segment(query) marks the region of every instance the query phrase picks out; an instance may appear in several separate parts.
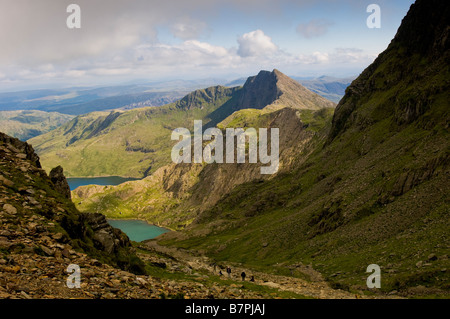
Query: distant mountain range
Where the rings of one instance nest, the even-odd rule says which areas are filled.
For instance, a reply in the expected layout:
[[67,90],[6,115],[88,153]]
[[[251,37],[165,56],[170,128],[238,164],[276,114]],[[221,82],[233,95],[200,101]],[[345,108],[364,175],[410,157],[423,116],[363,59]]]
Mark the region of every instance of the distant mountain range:
[[[248,78],[243,86],[234,89],[218,87],[195,91],[175,104],[185,115],[184,127],[192,127],[194,118],[189,114],[199,114],[198,109],[209,110],[202,118],[207,127],[213,124],[224,131],[228,128],[249,127],[280,128],[280,163],[279,174],[285,173],[298,161],[303,161],[302,156],[309,153],[318,142],[324,139],[329,128],[335,104],[308,90],[294,80],[277,70],[271,71],[262,71],[256,76]],[[261,164],[213,164],[209,165],[197,164],[172,164],[169,157],[173,143],[167,144],[171,132],[166,132],[166,144],[147,156],[166,156],[164,161],[154,162],[154,172],[143,180],[106,188],[95,186],[78,188],[74,193],[74,201],[80,204],[79,209],[86,211],[101,211],[112,217],[142,218],[175,229],[183,228],[202,210],[212,207],[225,195],[242,183],[265,180],[274,176],[260,174]],[[30,141],[41,153],[42,163],[58,160],[46,145],[53,145],[52,132]],[[93,152],[100,153],[100,149],[93,145],[99,145],[105,153],[105,143],[97,140],[90,140],[83,151],[84,155]],[[131,136],[137,135],[136,126],[128,125],[122,135]],[[167,110],[164,118],[166,127],[173,121]],[[61,154],[74,153],[70,147],[57,151]],[[114,167],[127,167],[131,164],[124,161]],[[106,132],[103,139],[118,140]],[[144,130],[139,132],[142,145],[145,137]],[[67,167],[78,169],[80,165],[72,165],[68,160]],[[220,101],[216,106],[211,107],[207,102]],[[61,131],[55,136],[61,136],[65,134]],[[156,127],[149,122],[152,131]],[[174,208],[178,212],[170,214]],[[47,142],[39,143],[45,138]],[[74,150],[79,148],[74,144]],[[122,147],[118,146],[116,152]]]
[[[64,89],[42,90],[35,90],[0,93],[0,111],[31,110],[36,110],[74,115],[79,115],[97,111],[117,109],[129,109],[147,106],[160,106],[174,102],[194,90],[216,85],[223,85],[228,87],[243,86],[248,78],[242,78],[229,82],[211,79],[188,81],[179,80],[149,83],[94,88],[82,87],[76,87]],[[345,94],[345,89],[351,82],[351,78],[342,79],[323,76],[315,79],[293,78],[310,90],[336,103]]]
[[327,76],[323,76],[318,78],[312,79],[305,79],[294,77],[297,81],[310,90],[336,103],[338,103],[345,94],[346,89],[352,82],[356,77],[340,78],[331,77]]
[[64,89],[42,90],[35,90],[0,93],[0,111],[9,110],[38,110],[50,112],[50,111],[74,115],[86,114],[90,112],[124,108],[132,108],[146,106],[158,106],[174,102],[193,90],[207,86],[212,84],[211,79],[207,79],[203,81],[172,81],[149,83],[102,87],[88,88],[90,87],[76,87]]

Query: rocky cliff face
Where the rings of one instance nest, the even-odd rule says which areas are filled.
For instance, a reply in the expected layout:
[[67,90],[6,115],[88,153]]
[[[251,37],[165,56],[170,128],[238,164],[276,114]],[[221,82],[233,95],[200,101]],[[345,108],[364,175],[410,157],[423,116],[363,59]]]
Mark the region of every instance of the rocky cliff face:
[[243,87],[241,95],[239,98],[238,108],[242,109],[247,108],[255,108],[260,109],[275,102],[281,95],[282,93],[277,86],[277,81],[275,73],[267,71],[261,71],[257,76],[249,77]]
[[[217,202],[239,185],[249,182],[256,181],[262,182],[272,178],[276,175],[285,173],[291,170],[294,163],[302,162],[311,150],[308,148],[313,138],[320,135],[307,129],[308,125],[303,121],[303,117],[297,110],[290,108],[284,108],[269,114],[265,127],[269,129],[275,128],[279,128],[279,157],[280,163],[278,171],[272,175],[262,175],[260,171],[262,166],[268,166],[260,163],[255,164],[249,163],[238,164],[232,163],[206,165],[199,174],[198,182],[181,192],[184,197],[186,193],[191,194],[186,204],[186,210],[196,206],[198,213],[201,213],[209,208],[214,207]],[[168,187],[167,191],[178,194],[173,187]],[[171,178],[176,182],[176,175]]]

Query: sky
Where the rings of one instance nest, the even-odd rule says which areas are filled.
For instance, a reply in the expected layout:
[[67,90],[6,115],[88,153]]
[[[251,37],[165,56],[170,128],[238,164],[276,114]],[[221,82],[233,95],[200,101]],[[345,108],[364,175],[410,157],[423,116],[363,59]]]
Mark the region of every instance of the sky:
[[[230,0],[57,0],[0,0],[0,91],[15,91],[27,88],[42,88],[98,85],[136,81],[163,81],[175,79],[195,79],[212,78],[232,80],[257,74],[261,70],[278,69],[289,76],[310,77],[325,75],[340,77],[356,76],[366,68],[390,43],[413,1],[409,0]],[[367,19],[374,12],[366,12],[369,4],[377,4],[380,9],[380,28],[368,28]],[[74,11],[66,12],[69,4],[77,4],[80,9],[80,28],[69,28],[66,21]]]

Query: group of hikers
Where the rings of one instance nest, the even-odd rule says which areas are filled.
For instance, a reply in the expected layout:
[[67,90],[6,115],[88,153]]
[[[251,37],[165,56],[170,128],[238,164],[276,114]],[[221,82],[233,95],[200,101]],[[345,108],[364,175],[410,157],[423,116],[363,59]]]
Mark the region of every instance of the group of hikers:
[[[227,276],[231,279],[231,268],[227,266],[226,269]],[[247,274],[243,271],[241,274],[242,281],[245,281],[246,275]],[[255,280],[253,274],[250,279],[251,282],[254,282]],[[216,272],[217,263],[216,265],[214,262],[214,272]],[[223,274],[221,268],[219,271],[219,275],[222,276]]]

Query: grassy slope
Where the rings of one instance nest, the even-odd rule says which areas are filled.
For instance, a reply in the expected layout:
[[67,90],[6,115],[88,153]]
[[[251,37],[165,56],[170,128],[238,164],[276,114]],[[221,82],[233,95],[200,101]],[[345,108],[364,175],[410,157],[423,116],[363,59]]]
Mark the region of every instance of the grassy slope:
[[0,131],[17,138],[21,140],[25,140],[48,132],[71,120],[74,116],[53,112],[33,111],[0,111]]
[[[349,161],[344,165],[331,167],[318,155],[312,157],[305,166],[306,170],[298,170],[296,174],[280,177],[261,186],[255,183],[241,186],[211,212],[206,220],[219,225],[218,219],[223,219],[228,229],[216,230],[211,225],[198,225],[187,240],[171,244],[187,248],[202,249],[220,260],[229,260],[251,264],[255,266],[272,266],[278,263],[293,264],[300,261],[306,264],[311,263],[326,275],[341,274],[332,279],[342,285],[364,286],[366,276],[365,267],[373,262],[379,264],[383,271],[383,290],[390,290],[423,283],[444,285],[448,274],[440,272],[449,263],[445,260],[439,260],[424,268],[416,268],[415,263],[426,260],[428,255],[433,253],[440,256],[448,253],[449,201],[443,192],[449,180],[443,174],[417,187],[393,202],[380,207],[378,203],[379,193],[385,184],[384,179],[395,180],[397,176],[381,177],[387,166],[378,164],[382,158],[375,155],[382,153],[381,157],[396,158],[399,152],[384,155],[381,148],[375,148],[371,160]],[[265,207],[256,217],[246,217],[246,212],[252,211],[259,206]],[[405,132],[395,140],[407,138],[409,132]],[[406,160],[410,154],[405,154],[401,160]],[[323,165],[311,164],[316,161]],[[318,214],[321,218],[317,224]],[[387,273],[391,269],[396,272]],[[447,141],[439,140],[441,144]],[[237,208],[234,203],[240,203]]]
[[117,113],[96,112],[80,116],[61,128],[44,135],[35,138],[29,141],[36,149],[46,170],[61,164],[67,176],[104,176],[113,175],[135,177],[142,177],[153,172],[158,168],[171,162],[170,152],[175,141],[171,141],[172,130],[178,127],[186,127],[192,131],[193,119],[204,119],[204,123],[208,122],[207,115],[230,99],[226,90],[222,95],[212,102],[206,101],[199,97],[196,101],[202,106],[188,109],[179,109],[175,103],[160,107],[150,107]]
[[[155,224],[162,224],[173,229],[177,228],[178,219],[183,219],[183,216],[171,216],[171,223],[166,223],[168,216],[167,212],[180,204],[181,200],[166,192],[159,177],[159,171],[155,174],[142,180],[124,183],[120,185],[105,187],[92,185],[81,187],[72,192],[72,198],[75,204],[80,211],[93,212],[101,212],[110,218],[122,218],[143,219],[151,222]],[[88,198],[85,197],[88,192]],[[193,178],[197,177],[194,174]]]

